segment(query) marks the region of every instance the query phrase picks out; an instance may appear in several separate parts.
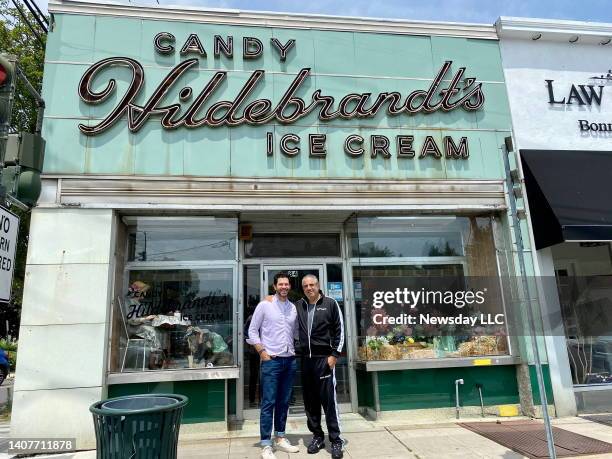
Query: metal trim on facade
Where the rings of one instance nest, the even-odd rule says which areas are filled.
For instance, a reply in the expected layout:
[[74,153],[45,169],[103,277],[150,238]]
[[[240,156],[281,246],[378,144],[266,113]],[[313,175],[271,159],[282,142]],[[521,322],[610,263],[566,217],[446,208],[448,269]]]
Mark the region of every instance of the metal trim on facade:
[[405,180],[352,180],[332,179],[318,180],[211,178],[172,179],[165,177],[102,177],[88,178],[74,177],[58,179],[58,190],[53,201],[40,203],[45,206],[62,205],[78,205],[90,207],[131,207],[135,205],[200,206],[207,208],[224,206],[242,209],[286,206],[335,209],[339,208],[362,209],[370,207],[374,210],[387,206],[398,209],[418,206],[423,209],[491,209],[500,210],[505,208],[503,181],[489,180]]
[[191,22],[232,25],[276,27],[303,29],[314,29],[359,32],[369,32],[393,34],[428,35],[448,36],[494,40],[498,38],[494,26],[483,24],[448,23],[424,21],[412,21],[388,19],[375,19],[307,14],[244,11],[233,9],[199,9],[182,6],[178,7],[167,6],[154,8],[143,6],[136,8],[132,5],[107,4],[95,2],[66,0],[50,1],[48,7],[50,13],[64,13],[103,16],[111,16],[132,17],[141,19],[176,20]]

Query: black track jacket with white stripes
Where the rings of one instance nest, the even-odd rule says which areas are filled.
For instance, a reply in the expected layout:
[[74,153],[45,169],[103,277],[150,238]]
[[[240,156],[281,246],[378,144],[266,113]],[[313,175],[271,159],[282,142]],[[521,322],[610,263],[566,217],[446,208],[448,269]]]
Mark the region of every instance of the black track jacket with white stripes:
[[320,292],[321,298],[316,302],[311,330],[308,329],[308,299],[304,297],[296,303],[299,329],[299,343],[298,348],[302,356],[315,357],[326,357],[332,355],[337,357],[341,354],[344,344],[344,326],[342,313],[338,304],[334,299],[325,296]]

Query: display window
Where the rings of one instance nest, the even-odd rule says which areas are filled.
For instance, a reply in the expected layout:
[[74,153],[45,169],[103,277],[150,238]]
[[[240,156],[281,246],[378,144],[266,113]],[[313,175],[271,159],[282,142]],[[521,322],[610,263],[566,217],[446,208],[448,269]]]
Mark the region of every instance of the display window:
[[358,340],[358,358],[363,361],[384,360],[424,359],[508,355],[509,351],[508,332],[503,291],[493,234],[493,219],[489,217],[466,217],[442,216],[438,217],[357,217],[351,226],[349,233]]
[[612,384],[612,246],[610,242],[565,242],[551,247],[562,319],[573,383],[577,385],[604,384]]
[[234,321],[236,305],[236,270],[237,222],[232,219],[163,219],[138,218],[128,220],[127,233],[127,259],[122,290],[117,294],[113,332],[114,357],[111,372],[123,372],[225,367],[236,365],[236,325]]

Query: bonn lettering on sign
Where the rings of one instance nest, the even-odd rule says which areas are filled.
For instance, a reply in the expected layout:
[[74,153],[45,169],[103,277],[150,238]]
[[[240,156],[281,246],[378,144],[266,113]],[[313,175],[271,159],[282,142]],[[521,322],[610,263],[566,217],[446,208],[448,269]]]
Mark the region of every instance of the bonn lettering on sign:
[[[94,91],[93,87],[98,87],[97,77],[102,71],[114,66],[122,66],[131,69],[131,82],[119,102],[101,122],[91,127],[80,123],[79,128],[84,135],[94,136],[107,130],[126,115],[130,132],[137,132],[151,116],[161,116],[161,126],[167,129],[227,126],[237,126],[243,124],[259,125],[274,122],[290,124],[314,112],[321,121],[375,117],[383,108],[390,117],[402,114],[431,113],[439,110],[448,111],[461,107],[469,111],[478,110],[485,102],[481,83],[477,83],[475,78],[465,76],[466,68],[461,66],[451,75],[452,61],[446,61],[442,66],[427,89],[417,90],[405,95],[398,92],[384,92],[377,94],[367,92],[346,94],[337,104],[335,98],[324,94],[321,89],[316,89],[307,101],[295,95],[311,75],[311,68],[302,68],[277,103],[265,98],[248,101],[249,95],[255,90],[265,74],[265,70],[255,70],[233,100],[215,100],[215,92],[228,77],[228,71],[216,71],[196,97],[192,87],[186,86],[179,91],[179,101],[170,104],[162,102],[170,90],[188,70],[197,67],[199,61],[196,57],[184,60],[173,68],[157,87],[147,101],[141,105],[135,102],[144,85],[145,73],[141,64],[133,59],[125,57],[111,57],[93,64],[85,73],[81,79],[78,90],[80,98],[87,104],[96,104],[104,102],[116,92],[116,81],[110,78],[101,91]],[[263,43],[256,38],[244,37],[243,42],[243,58],[256,59],[263,54]],[[207,53],[197,35],[191,34],[179,52],[182,56],[192,53],[205,57]],[[155,49],[162,54],[174,53],[175,37],[168,33],[160,33],[154,39]],[[233,37],[228,37],[224,40],[219,36],[214,37],[214,55],[233,58]],[[295,44],[295,40],[289,40],[284,44],[272,38],[272,45],[282,62]],[[204,111],[202,106],[213,101],[211,105]]]

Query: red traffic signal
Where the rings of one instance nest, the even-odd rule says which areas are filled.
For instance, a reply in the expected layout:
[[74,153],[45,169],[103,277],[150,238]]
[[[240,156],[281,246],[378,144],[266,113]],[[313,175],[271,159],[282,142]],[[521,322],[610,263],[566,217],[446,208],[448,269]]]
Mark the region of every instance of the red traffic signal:
[[0,88],[11,83],[11,81],[15,72],[15,64],[7,59],[8,56],[0,54]]
[[3,86],[7,80],[8,78],[8,72],[6,68],[0,63],[0,86]]

